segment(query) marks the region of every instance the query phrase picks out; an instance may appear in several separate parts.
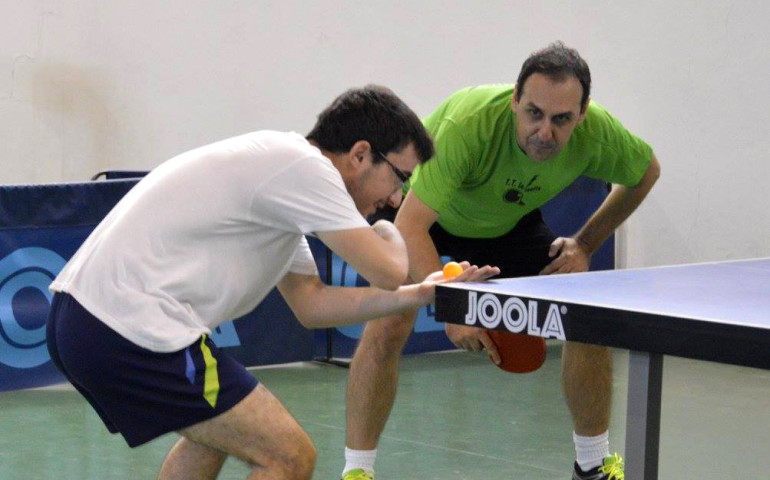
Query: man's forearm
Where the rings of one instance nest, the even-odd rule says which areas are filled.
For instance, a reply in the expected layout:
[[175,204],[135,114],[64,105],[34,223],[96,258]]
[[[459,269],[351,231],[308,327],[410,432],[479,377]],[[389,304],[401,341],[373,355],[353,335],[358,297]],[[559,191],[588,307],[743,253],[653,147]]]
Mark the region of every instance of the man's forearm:
[[414,229],[416,231],[405,231],[404,235],[407,246],[409,261],[409,276],[412,281],[419,282],[435,271],[441,270],[442,266],[438,252],[430,236],[427,231]]
[[627,187],[620,185],[613,185],[611,192],[597,210],[574,237],[590,253],[595,252],[601,245],[615,230],[622,222],[626,220],[641,203],[647,195],[659,177],[660,173],[660,167],[654,155],[647,171],[638,185],[634,187]]
[[420,308],[432,301],[432,295],[427,295],[427,290],[419,285],[407,285],[393,291],[384,290],[371,287],[359,287],[355,288],[341,287],[327,287],[319,291],[313,302],[314,307],[307,312],[301,320],[304,325],[309,328],[324,328],[334,326],[355,324],[360,322]]

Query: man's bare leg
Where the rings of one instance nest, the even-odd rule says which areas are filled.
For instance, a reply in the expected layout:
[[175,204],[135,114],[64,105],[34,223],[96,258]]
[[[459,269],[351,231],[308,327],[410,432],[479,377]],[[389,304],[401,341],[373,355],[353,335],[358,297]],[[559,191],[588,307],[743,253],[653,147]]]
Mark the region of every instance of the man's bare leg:
[[610,348],[571,342],[567,342],[564,346],[562,360],[562,380],[567,404],[572,416],[574,429],[573,440],[575,444],[576,460],[582,471],[586,472],[601,465],[604,460],[609,454],[609,443],[608,430],[610,417],[612,385],[612,361]]
[[384,428],[395,400],[398,380],[398,368],[402,350],[412,330],[417,312],[410,312],[402,315],[368,322],[352,361],[348,378],[347,395],[347,426],[346,443],[349,448],[356,450],[372,450],[376,448],[381,434]]
[[562,380],[566,401],[573,418],[574,429],[577,434],[583,436],[592,436],[600,434],[608,430],[610,417],[612,388],[612,361],[610,348],[573,342],[566,342],[563,347],[562,364]]
[[[179,431],[184,438],[173,447],[161,468],[159,480],[188,479],[210,480],[215,479],[224,460],[223,455],[231,455],[249,464],[252,468],[248,480],[310,480],[315,465],[316,451],[310,438],[278,400],[267,388],[260,384],[233,408],[218,416]],[[191,460],[196,454],[200,457]]]

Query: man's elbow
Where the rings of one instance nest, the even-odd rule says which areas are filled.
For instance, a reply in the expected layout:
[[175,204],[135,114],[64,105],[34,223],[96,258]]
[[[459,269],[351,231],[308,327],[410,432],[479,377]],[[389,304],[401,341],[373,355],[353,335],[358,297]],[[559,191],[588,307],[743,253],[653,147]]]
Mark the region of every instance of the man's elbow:
[[647,170],[646,175],[648,181],[651,185],[657,182],[660,177],[661,173],[661,167],[659,162],[653,153],[651,162]]

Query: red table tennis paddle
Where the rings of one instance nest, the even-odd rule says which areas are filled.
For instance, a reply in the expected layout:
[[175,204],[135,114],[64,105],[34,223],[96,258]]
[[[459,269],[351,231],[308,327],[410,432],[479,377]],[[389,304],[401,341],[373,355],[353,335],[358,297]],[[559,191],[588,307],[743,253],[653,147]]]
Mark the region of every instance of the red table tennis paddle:
[[497,366],[505,371],[513,373],[527,373],[535,371],[544,363],[546,356],[546,344],[544,338],[519,334],[498,330],[491,330],[487,332],[497,348],[502,362]]

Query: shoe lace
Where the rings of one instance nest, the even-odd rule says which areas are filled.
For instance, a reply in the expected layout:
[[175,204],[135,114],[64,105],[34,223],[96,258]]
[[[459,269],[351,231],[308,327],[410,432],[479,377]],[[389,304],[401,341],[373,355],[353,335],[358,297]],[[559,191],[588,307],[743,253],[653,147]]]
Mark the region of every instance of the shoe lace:
[[611,456],[606,458],[603,465],[599,469],[600,472],[607,475],[607,480],[624,480],[624,476],[623,459],[617,452]]
[[368,472],[362,469],[354,469],[347,472],[344,476],[342,480],[374,480],[374,472]]

